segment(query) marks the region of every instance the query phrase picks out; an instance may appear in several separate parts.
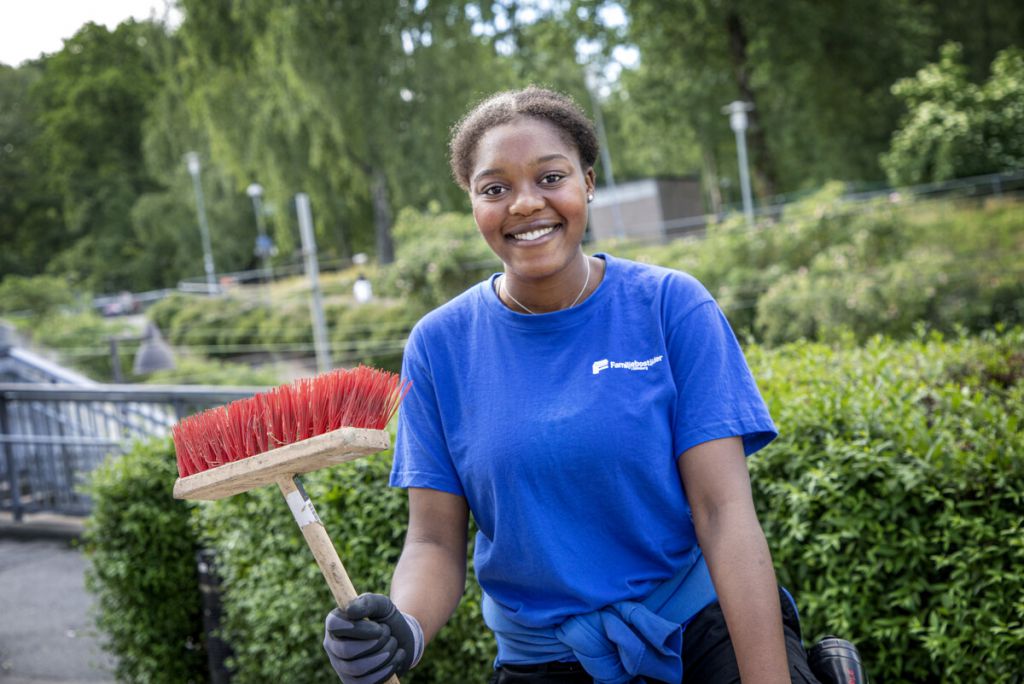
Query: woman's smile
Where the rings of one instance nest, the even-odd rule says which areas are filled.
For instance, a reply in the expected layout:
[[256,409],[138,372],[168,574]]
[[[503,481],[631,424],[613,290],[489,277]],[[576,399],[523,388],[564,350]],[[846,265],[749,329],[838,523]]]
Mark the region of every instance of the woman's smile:
[[562,222],[536,221],[524,227],[515,229],[506,235],[506,239],[516,243],[534,243],[562,228]]

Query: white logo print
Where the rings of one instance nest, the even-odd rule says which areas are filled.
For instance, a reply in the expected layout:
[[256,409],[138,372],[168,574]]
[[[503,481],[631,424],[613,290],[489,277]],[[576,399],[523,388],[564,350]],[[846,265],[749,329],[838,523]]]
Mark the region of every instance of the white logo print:
[[622,362],[612,361],[605,359],[595,361],[592,366],[592,373],[596,375],[605,370],[609,369],[623,369],[633,371],[646,371],[650,368],[663,360],[663,355],[659,355],[644,361],[635,360]]

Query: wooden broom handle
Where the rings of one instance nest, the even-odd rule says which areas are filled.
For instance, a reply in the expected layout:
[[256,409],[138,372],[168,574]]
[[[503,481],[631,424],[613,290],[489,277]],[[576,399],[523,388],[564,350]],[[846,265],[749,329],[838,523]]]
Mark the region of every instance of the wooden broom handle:
[[[344,609],[358,595],[326,530],[316,513],[311,501],[299,487],[294,478],[285,476],[278,480],[279,487],[289,505],[307,543],[333,596],[338,607]],[[392,675],[385,684],[400,684],[397,676]]]

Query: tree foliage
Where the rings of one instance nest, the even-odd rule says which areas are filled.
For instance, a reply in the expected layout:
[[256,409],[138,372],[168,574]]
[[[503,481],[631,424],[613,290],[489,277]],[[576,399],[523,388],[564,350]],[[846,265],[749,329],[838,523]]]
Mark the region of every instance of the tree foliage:
[[88,282],[100,291],[116,289],[132,271],[132,247],[139,247],[129,215],[136,198],[153,185],[144,168],[141,149],[142,129],[149,102],[158,87],[157,74],[144,49],[151,41],[165,38],[150,25],[127,22],[111,31],[97,24],[88,24],[67,41],[64,49],[43,62],[41,75],[34,86],[41,112],[39,141],[45,164],[44,186],[60,197],[63,220],[61,239],[57,241],[57,255],[49,265],[77,282]]
[[913,77],[900,80],[893,87],[893,93],[907,105],[907,111],[900,128],[893,134],[891,147],[881,160],[893,184],[911,184],[944,180],[1024,168],[1024,52],[1019,48],[1009,48],[999,53],[992,64],[990,78],[980,86],[969,81],[969,69],[963,62],[963,47],[950,42],[941,49],[939,61],[923,68]]
[[[945,142],[929,140],[942,173],[1011,167],[1019,162],[1018,65],[1013,50],[999,59],[988,84],[979,85],[997,52],[1024,40],[1024,8],[1014,0],[988,0],[980,6],[967,0],[869,0],[777,3],[766,0],[561,0],[501,0],[485,3],[469,0],[181,0],[184,22],[174,30],[159,21],[127,22],[113,30],[87,24],[57,52],[15,69],[0,66],[0,236],[9,247],[0,256],[0,277],[51,272],[97,292],[165,287],[203,272],[194,193],[182,157],[188,150],[199,153],[217,273],[253,268],[256,221],[245,188],[255,181],[263,185],[265,217],[283,263],[298,259],[294,195],[310,194],[321,253],[329,258],[371,251],[384,264],[395,255],[391,227],[402,209],[464,210],[467,199],[449,179],[446,144],[449,129],[471,103],[497,90],[538,82],[569,93],[588,109],[594,107],[583,78],[585,68],[605,69],[625,49],[636,48],[640,65],[605,81],[599,102],[618,178],[700,173],[713,212],[737,200],[735,142],[721,107],[738,98],[755,103],[748,138],[756,190],[764,198],[808,190],[831,178],[879,182],[884,176],[879,157],[889,146],[906,104],[914,110],[895,140],[887,171],[936,121],[951,129]],[[957,92],[951,99],[909,83],[941,45],[951,39],[963,45],[954,67],[934,66]],[[950,113],[937,119],[921,115],[928,107]],[[1002,149],[973,143],[1002,139]],[[624,12],[625,24],[608,19]],[[971,134],[960,134],[966,116]]]

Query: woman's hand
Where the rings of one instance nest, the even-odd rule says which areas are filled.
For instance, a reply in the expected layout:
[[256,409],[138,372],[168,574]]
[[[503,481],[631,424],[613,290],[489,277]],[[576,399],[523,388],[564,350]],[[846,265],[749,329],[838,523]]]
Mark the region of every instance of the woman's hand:
[[388,597],[380,594],[364,594],[353,600],[344,610],[336,608],[327,615],[325,627],[324,646],[332,665],[344,684],[379,684],[393,675],[400,676],[416,665],[422,656],[424,644],[423,631],[415,618],[399,611]]

